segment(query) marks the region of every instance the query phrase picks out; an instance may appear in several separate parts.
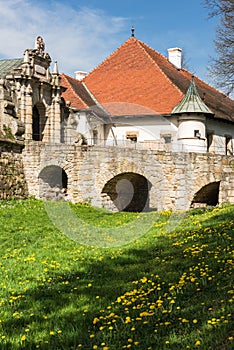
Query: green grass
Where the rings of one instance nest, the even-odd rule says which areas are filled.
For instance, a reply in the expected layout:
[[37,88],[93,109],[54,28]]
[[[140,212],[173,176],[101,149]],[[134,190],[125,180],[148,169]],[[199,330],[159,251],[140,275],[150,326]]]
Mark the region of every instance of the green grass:
[[[48,216],[43,202],[31,199],[26,201],[0,201],[0,349],[45,349],[52,350],[99,349],[106,350],[135,349],[143,350],[180,349],[194,349],[213,350],[234,349],[234,323],[233,304],[234,300],[233,255],[234,206],[193,210],[177,222],[170,220],[170,212],[162,213],[148,232],[125,245],[102,248],[98,246],[98,236],[94,246],[83,245],[79,243],[79,239],[73,240],[58,230]],[[84,205],[71,205],[73,212],[85,222],[94,227],[112,230],[122,227],[126,236],[124,225],[129,225],[129,233],[140,214],[132,213],[119,213],[113,214]]]

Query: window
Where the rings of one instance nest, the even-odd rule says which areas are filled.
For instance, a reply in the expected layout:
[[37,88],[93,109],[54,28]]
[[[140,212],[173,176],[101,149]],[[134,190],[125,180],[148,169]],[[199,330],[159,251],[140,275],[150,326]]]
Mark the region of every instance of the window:
[[166,144],[171,143],[172,139],[171,141],[171,135],[165,135],[167,136],[163,136],[165,143]]
[[172,142],[172,138],[171,134],[161,134],[160,136],[162,141],[164,142],[162,143],[168,144]]
[[126,139],[131,141],[133,142],[137,142],[138,134],[138,132],[126,132]]
[[194,137],[199,138],[201,138],[201,134],[199,130],[194,130]]

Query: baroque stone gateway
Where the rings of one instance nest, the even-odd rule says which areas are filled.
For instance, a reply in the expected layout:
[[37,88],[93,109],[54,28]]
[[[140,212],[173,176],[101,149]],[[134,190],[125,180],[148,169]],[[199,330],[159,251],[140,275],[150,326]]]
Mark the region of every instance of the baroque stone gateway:
[[[82,81],[59,73],[56,61],[51,72],[51,58],[45,51],[44,40],[38,35],[34,49],[25,50],[23,59],[0,60],[0,200],[11,197],[26,198],[29,194],[39,198],[80,202],[85,202],[114,211],[143,211],[151,209],[160,210],[166,209],[181,210],[200,205],[214,205],[225,202],[234,203],[234,161],[232,146],[234,134],[233,101],[169,60],[158,54],[135,38],[131,38],[111,56],[112,63],[108,57],[105,70],[102,65],[88,75],[82,75]],[[97,89],[100,73],[104,80],[119,68],[118,54],[122,60],[129,54],[124,73],[128,82],[136,74],[146,74],[151,68],[151,74],[160,74],[152,84],[157,84],[161,78],[158,107],[151,105],[156,101],[148,97],[154,89],[148,91],[143,78],[141,84],[140,107],[127,95],[125,101],[116,94],[114,103],[109,104],[107,91],[105,99]],[[141,55],[151,55],[150,64],[157,65],[157,73],[154,66],[146,67],[145,58],[138,55],[140,61],[136,63],[134,52],[140,48]],[[117,89],[120,80],[111,76],[110,88]],[[198,90],[202,88],[206,98],[202,99]],[[165,95],[170,87],[168,101],[165,105]],[[169,78],[174,82],[167,86]],[[142,100],[142,92],[147,98]],[[168,76],[164,83],[165,72]],[[95,84],[95,73],[98,77]]]

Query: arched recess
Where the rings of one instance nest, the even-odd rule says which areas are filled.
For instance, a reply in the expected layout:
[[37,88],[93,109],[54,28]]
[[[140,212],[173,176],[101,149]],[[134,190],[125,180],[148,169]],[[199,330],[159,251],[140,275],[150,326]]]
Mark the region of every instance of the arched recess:
[[213,182],[208,184],[204,186],[195,194],[191,204],[191,207],[193,207],[201,205],[210,205],[214,206],[218,204],[219,200],[219,195],[220,181],[216,181],[218,182]]
[[32,139],[35,141],[42,141],[43,139],[43,134],[45,127],[47,118],[45,114],[46,114],[46,110],[44,104],[40,103],[38,103],[33,107],[32,126]]
[[149,210],[149,192],[152,186],[151,184],[144,176],[137,173],[130,172],[126,172],[117,175],[108,181],[103,188],[102,192],[108,195],[112,201],[119,211],[136,212],[140,212]]
[[64,199],[66,195],[68,186],[68,178],[67,174],[64,169],[58,166],[53,165],[49,165],[42,169],[39,175],[39,194],[40,198],[56,200]]

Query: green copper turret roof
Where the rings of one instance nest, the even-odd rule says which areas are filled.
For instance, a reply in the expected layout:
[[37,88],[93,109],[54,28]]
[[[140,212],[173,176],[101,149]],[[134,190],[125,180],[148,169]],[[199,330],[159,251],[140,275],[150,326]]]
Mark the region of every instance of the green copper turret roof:
[[199,95],[197,89],[195,85],[194,78],[192,78],[192,79],[186,94],[180,103],[176,106],[174,108],[172,111],[172,114],[191,113],[199,113],[210,114],[214,114],[206,105],[202,100]]
[[13,69],[18,67],[23,63],[23,59],[21,58],[17,59],[12,59],[0,60],[0,78],[5,78],[7,74],[9,74]]

